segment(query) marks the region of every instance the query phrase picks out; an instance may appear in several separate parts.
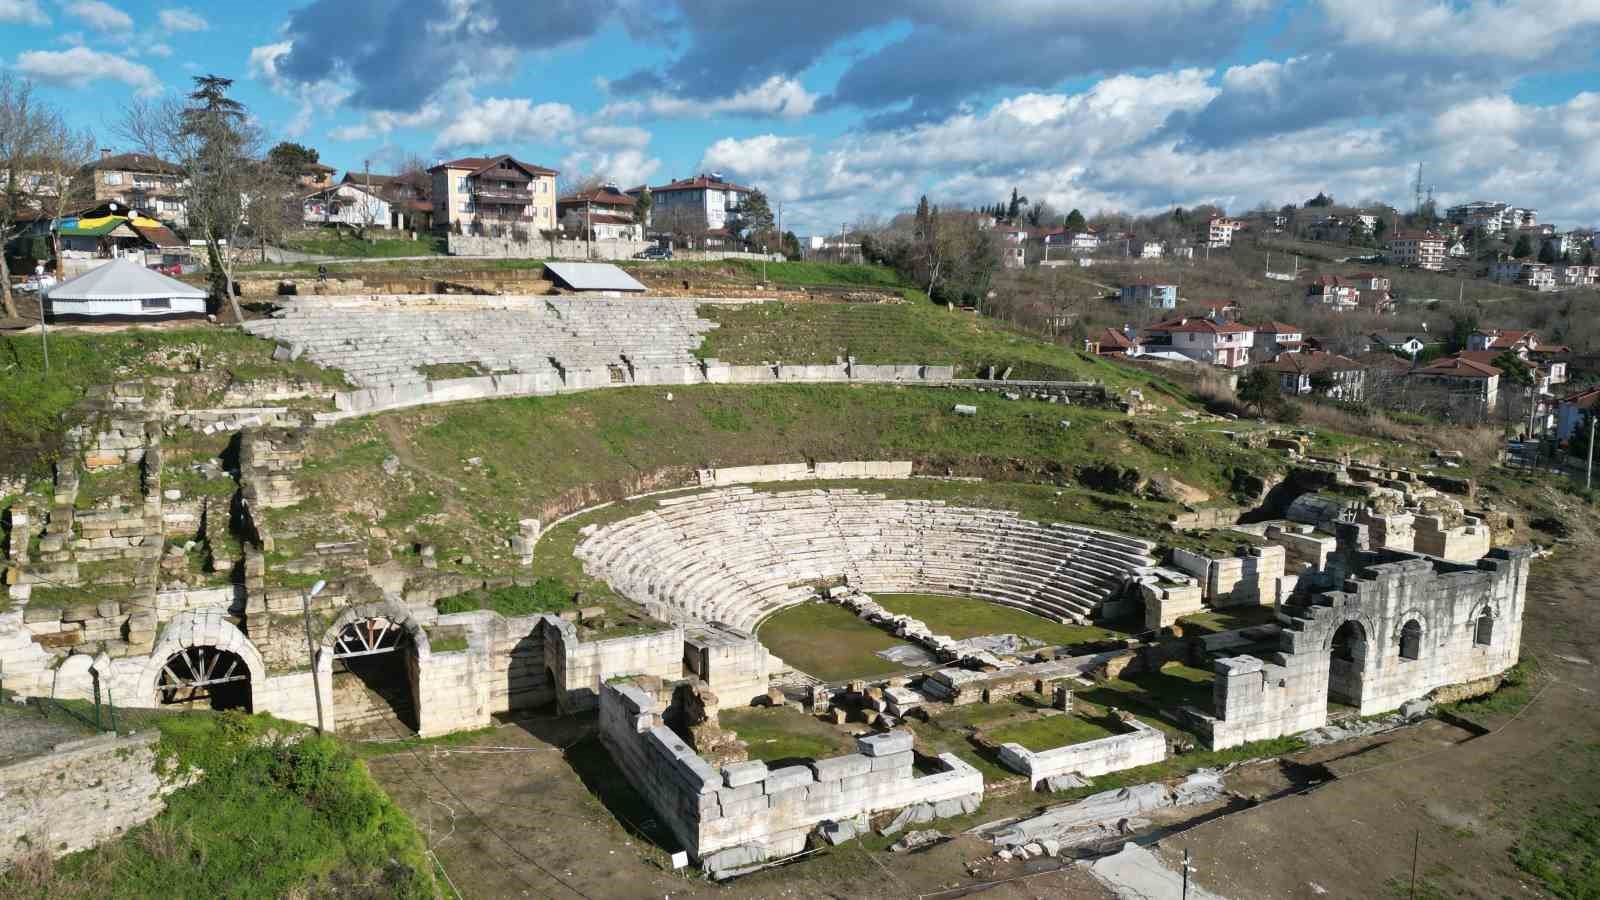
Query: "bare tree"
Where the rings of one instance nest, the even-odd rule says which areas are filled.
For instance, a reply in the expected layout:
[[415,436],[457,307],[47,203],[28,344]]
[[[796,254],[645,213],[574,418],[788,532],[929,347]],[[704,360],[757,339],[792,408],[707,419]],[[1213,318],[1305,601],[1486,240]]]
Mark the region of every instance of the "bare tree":
[[234,259],[231,253],[245,229],[252,196],[260,194],[260,183],[266,166],[259,162],[264,156],[264,135],[242,104],[226,95],[233,80],[213,75],[195,76],[195,90],[184,99],[135,100],[125,111],[120,130],[124,137],[143,151],[174,164],[187,186],[188,221],[204,239],[212,272],[212,290],[219,304],[225,298],[236,320],[242,320],[233,278]]
[[77,209],[91,202],[93,197],[92,173],[86,173],[83,168],[92,160],[95,148],[93,136],[86,131],[79,133],[64,132],[65,140],[58,152],[41,162],[48,177],[55,181],[56,190],[51,194],[41,197],[41,207],[51,215],[50,234],[55,274],[58,279],[65,279],[65,268],[58,226],[60,221],[69,211]]
[[32,83],[25,79],[17,79],[8,73],[0,73],[0,178],[4,183],[0,185],[0,305],[8,318],[18,317],[11,289],[9,269],[2,248],[23,231],[22,217],[29,213],[45,214],[47,205],[69,193],[72,176],[86,160],[83,145],[93,142],[68,128],[56,108],[36,97]]

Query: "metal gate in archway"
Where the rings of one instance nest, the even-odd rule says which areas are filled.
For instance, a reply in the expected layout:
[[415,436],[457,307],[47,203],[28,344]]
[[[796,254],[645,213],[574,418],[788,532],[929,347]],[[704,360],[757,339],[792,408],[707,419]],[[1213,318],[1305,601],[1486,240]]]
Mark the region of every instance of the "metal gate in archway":
[[249,708],[249,668],[239,655],[207,645],[198,645],[185,648],[169,657],[163,665],[157,684],[158,699],[162,705],[191,704],[203,701],[217,709],[240,707]]
[[400,624],[384,617],[377,617],[349,623],[342,628],[335,642],[333,659],[348,659],[392,652],[401,648],[407,635],[406,629]]

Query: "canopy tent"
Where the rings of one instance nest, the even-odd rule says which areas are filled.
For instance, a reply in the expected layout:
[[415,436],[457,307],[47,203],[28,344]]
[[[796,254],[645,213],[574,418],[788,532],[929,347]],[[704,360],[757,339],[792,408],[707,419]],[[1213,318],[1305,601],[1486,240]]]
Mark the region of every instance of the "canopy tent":
[[646,292],[646,287],[617,266],[607,263],[548,262],[545,266],[545,277],[560,286],[579,292]]
[[206,315],[207,292],[171,278],[128,260],[116,259],[64,282],[48,292],[48,309],[52,317],[157,319],[189,315]]

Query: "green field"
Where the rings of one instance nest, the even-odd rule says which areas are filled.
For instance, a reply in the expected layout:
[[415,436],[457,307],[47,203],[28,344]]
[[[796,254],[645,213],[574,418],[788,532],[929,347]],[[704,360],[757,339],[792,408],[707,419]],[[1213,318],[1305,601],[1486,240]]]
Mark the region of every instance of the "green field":
[[322,229],[296,234],[284,242],[287,248],[300,253],[345,258],[377,259],[403,257],[441,255],[446,252],[443,239],[430,237],[413,240],[380,232],[369,240],[358,240],[351,232]]
[[1159,672],[1130,675],[1097,683],[1096,687],[1075,691],[1075,695],[1096,704],[1153,715],[1164,710],[1173,710],[1188,704],[1205,713],[1213,709],[1214,672],[1169,661]]
[[871,678],[903,671],[903,666],[874,655],[878,651],[906,644],[843,608],[832,604],[808,603],[784,609],[768,618],[759,626],[757,634],[763,645],[791,666],[827,682],[840,682],[858,678]]
[[748,748],[749,758],[774,764],[782,762],[832,757],[856,752],[856,743],[852,736],[807,714],[785,707],[748,707],[722,710],[719,714],[719,724],[725,729],[735,731]]
[[986,733],[989,738],[999,743],[1017,743],[1029,750],[1037,752],[1112,736],[1123,732],[1112,730],[1100,721],[1092,720],[1076,714],[1049,715],[1004,725]]
[[912,594],[873,594],[873,599],[892,612],[920,619],[936,633],[948,635],[956,639],[998,634],[1014,634],[1033,638],[1052,645],[1062,645],[1102,639],[1116,635],[1104,628],[1060,624],[1019,610],[980,600],[942,595]]

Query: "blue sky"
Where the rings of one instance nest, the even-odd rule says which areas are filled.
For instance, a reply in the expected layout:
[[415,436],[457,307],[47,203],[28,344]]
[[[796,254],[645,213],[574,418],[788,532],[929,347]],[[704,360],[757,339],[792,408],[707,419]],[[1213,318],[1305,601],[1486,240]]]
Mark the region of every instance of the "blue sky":
[[174,95],[199,71],[236,78],[236,92],[274,136],[315,146],[330,166],[387,171],[399,158],[505,152],[576,175],[601,174],[630,186],[712,170],[768,190],[801,233],[900,212],[924,194],[945,205],[991,203],[1013,188],[1061,209],[1149,211],[1176,203],[1216,202],[1232,210],[1302,200],[1322,190],[1350,203],[1382,199],[1404,207],[1417,163],[1445,202],[1484,197],[1533,206],[1561,225],[1594,225],[1600,211],[1600,0],[1049,0],[905,0],[865,5],[857,0],[811,0],[803,9],[743,0],[311,0],[282,4],[146,2],[142,0],[0,0],[0,66],[27,77],[104,146],[123,149],[114,124],[130,98]]

